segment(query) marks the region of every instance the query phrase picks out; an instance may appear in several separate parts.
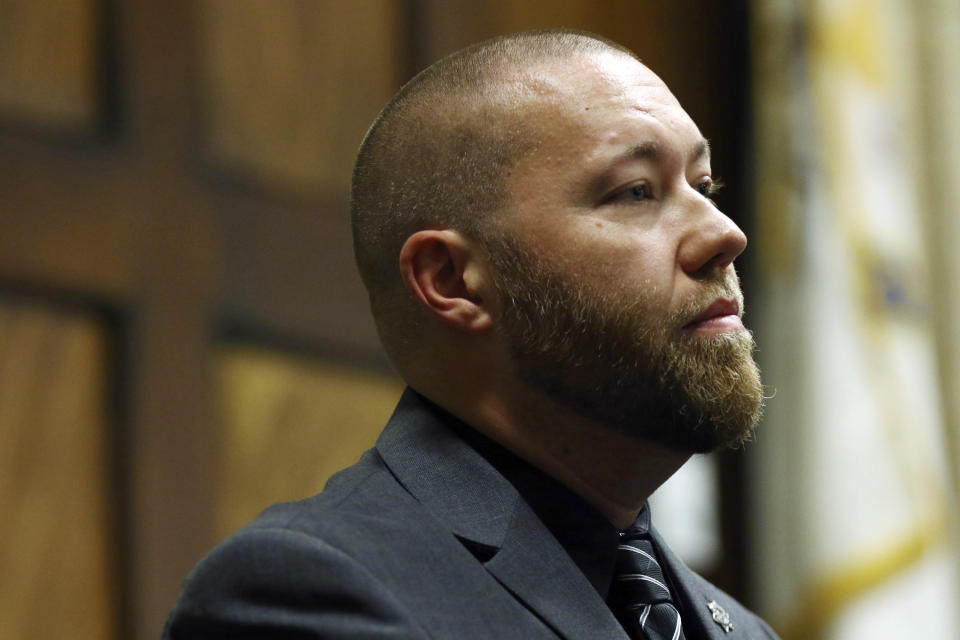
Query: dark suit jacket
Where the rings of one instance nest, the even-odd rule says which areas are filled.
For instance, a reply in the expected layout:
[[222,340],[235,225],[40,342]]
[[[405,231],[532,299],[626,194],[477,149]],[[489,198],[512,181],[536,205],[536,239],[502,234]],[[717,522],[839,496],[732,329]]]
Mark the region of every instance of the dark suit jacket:
[[[353,466],[333,476],[321,494],[299,502],[276,505],[213,550],[191,573],[165,627],[164,638],[305,638],[568,639],[629,639],[601,597],[515,490],[485,459],[453,434],[433,407],[409,389],[376,444]],[[685,637],[718,640],[777,638],[768,625],[687,568],[654,532],[654,541],[675,582],[684,612]],[[715,600],[729,615],[735,629],[727,634],[712,618],[707,604]]]

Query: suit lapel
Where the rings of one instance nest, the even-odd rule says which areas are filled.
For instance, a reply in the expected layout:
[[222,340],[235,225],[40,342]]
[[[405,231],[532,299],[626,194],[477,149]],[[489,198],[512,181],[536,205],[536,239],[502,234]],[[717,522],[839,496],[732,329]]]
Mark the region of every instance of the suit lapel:
[[485,566],[495,578],[562,637],[571,639],[590,638],[629,639],[597,592],[569,557],[565,551],[529,508],[522,501],[508,526],[501,550]]
[[[710,602],[720,607],[719,612],[735,612],[733,605],[736,604],[728,595],[699,576],[683,563],[667,546],[656,530],[651,528],[650,533],[660,559],[667,567],[671,580],[675,599],[682,603],[682,622],[688,638],[692,637],[713,640],[739,640],[751,637],[746,635],[748,619],[738,620],[735,614],[730,621],[733,625],[732,631],[727,632],[721,624],[713,618]],[[736,609],[741,610],[738,604]]]
[[571,640],[588,637],[628,640],[627,636],[597,592],[542,523],[510,484],[481,456],[451,432],[440,413],[408,388],[377,444],[377,450],[400,483],[419,501],[449,527],[452,533],[473,548],[482,547],[494,551],[484,565],[493,577],[560,636]]

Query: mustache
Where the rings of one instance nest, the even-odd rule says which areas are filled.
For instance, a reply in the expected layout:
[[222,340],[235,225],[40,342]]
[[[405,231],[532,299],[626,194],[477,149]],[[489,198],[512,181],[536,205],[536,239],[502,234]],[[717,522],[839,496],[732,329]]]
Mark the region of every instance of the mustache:
[[724,273],[714,280],[706,282],[703,287],[677,309],[673,313],[674,326],[685,326],[691,322],[719,298],[737,301],[739,317],[743,317],[744,310],[744,299],[740,285],[739,278],[733,273]]

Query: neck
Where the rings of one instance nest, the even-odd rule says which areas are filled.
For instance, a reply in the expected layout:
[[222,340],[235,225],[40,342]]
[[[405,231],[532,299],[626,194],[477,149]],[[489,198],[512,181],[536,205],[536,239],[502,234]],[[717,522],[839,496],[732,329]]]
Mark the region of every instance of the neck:
[[[414,368],[406,371],[408,382],[418,391],[520,457],[551,476],[590,503],[617,528],[625,529],[633,523],[649,496],[682,466],[691,456],[625,434],[584,418],[504,372],[510,367],[505,348],[497,343],[477,348],[471,344],[460,344],[446,353],[460,353],[460,358],[425,358],[423,370]],[[444,361],[458,364],[455,368],[443,369]],[[471,371],[469,378],[462,374],[464,369]]]
[[582,418],[546,398],[536,396],[532,402],[528,399],[521,403],[510,403],[488,398],[474,408],[474,415],[464,416],[468,422],[505,447],[550,475],[589,502],[615,526],[622,530],[633,523],[649,496],[687,461],[691,456],[646,442]]

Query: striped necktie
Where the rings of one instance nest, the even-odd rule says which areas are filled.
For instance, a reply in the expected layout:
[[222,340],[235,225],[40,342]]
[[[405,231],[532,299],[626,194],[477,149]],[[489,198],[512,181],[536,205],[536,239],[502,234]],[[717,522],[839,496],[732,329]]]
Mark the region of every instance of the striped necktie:
[[680,616],[672,601],[670,592],[656,558],[652,544],[648,538],[623,536],[618,547],[614,577],[609,596],[610,606],[633,640],[684,640]]

